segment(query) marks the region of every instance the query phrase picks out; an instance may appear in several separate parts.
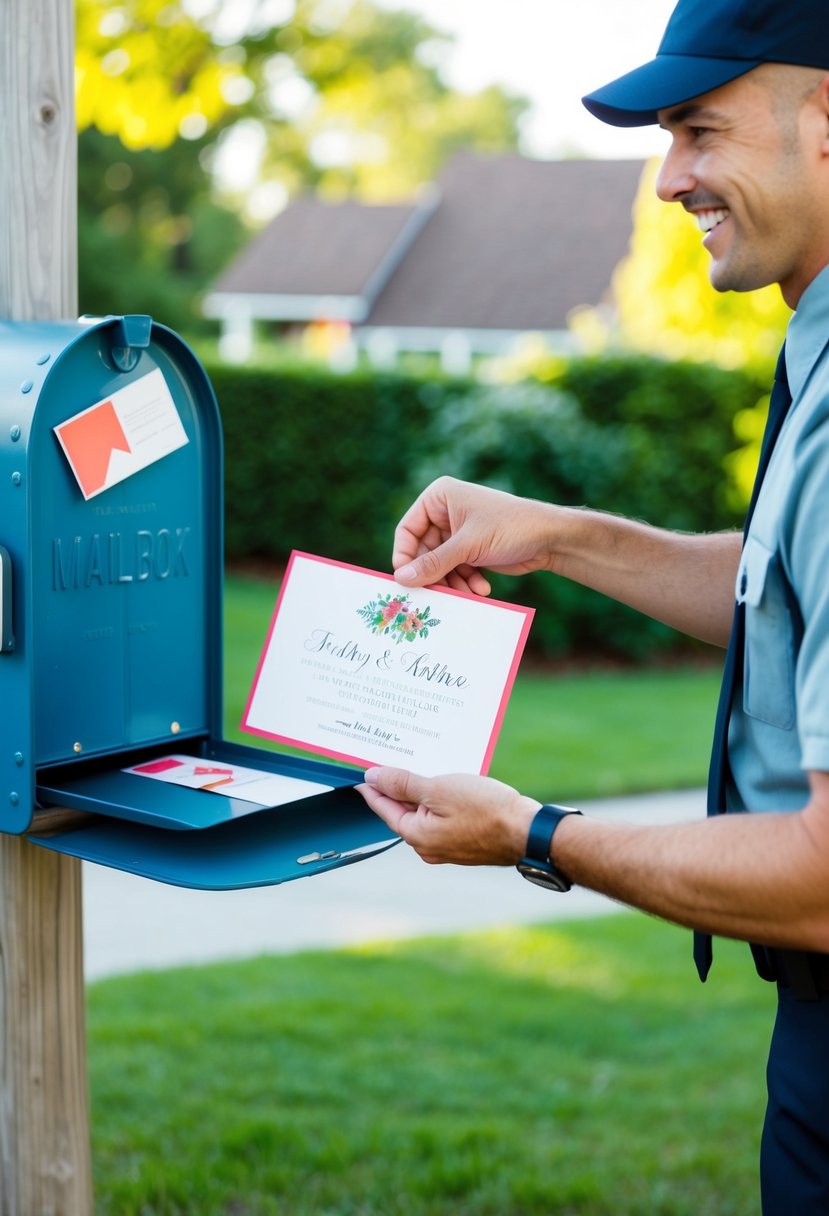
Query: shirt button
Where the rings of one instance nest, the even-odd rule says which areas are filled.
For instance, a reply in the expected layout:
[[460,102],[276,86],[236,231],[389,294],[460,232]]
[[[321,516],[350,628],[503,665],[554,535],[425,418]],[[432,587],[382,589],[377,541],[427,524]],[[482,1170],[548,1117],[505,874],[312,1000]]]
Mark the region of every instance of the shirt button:
[[740,595],[744,597],[746,593],[748,584],[748,579],[747,572],[744,570],[741,575],[740,582]]

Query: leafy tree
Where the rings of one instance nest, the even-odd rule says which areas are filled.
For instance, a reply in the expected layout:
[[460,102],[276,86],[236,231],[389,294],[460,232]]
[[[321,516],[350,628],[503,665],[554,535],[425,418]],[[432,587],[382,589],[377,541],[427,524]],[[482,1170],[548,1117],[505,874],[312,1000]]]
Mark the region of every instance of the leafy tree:
[[[295,175],[291,186],[311,184],[327,194],[355,193],[376,201],[403,196],[434,176],[448,155],[461,146],[493,151],[517,146],[517,124],[527,104],[494,86],[475,94],[461,94],[448,88],[433,60],[439,58],[439,46],[448,40],[410,12],[379,10],[366,0],[330,4],[330,0],[297,0],[293,20],[274,35],[280,53],[265,66],[275,73],[274,88],[265,108],[268,136],[266,159],[268,171],[281,176],[289,164]],[[306,87],[306,102],[289,122],[279,116],[285,92],[294,97]]]
[[250,235],[237,213],[220,206],[212,196],[210,180],[198,161],[197,148],[177,142],[166,149],[129,152],[114,135],[102,135],[92,127],[79,135],[79,296],[82,311],[100,314],[144,311],[177,329],[192,329],[202,324],[196,310],[199,292]]
[[[376,201],[406,196],[433,176],[455,148],[503,149],[516,147],[518,121],[527,103],[494,87],[470,96],[452,91],[440,75],[438,48],[447,40],[414,14],[377,9],[367,0],[260,0],[242,7],[225,0],[147,0],[76,0],[80,202],[81,306],[88,311],[148,311],[181,329],[199,323],[194,300],[243,241],[254,218],[245,207],[256,194],[257,173],[244,173],[243,145],[258,167],[258,181],[272,204],[309,187],[334,196],[353,194]],[[242,10],[244,27],[233,28]]]
[[127,149],[165,148],[180,136],[199,136],[226,116],[232,102],[233,88],[242,78],[241,64],[219,60],[208,30],[186,12],[182,5],[161,0],[125,0],[117,5],[101,0],[76,0],[76,111],[80,131],[93,124],[104,134],[116,134]]

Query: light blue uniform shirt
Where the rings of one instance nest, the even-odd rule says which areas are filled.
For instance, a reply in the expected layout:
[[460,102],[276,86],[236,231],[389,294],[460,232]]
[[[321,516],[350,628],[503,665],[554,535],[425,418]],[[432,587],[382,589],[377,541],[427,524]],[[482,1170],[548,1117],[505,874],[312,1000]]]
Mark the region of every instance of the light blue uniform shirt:
[[742,689],[736,688],[729,733],[729,758],[733,779],[728,798],[729,810],[799,810],[809,799],[807,769],[829,770],[829,271],[827,267],[807,288],[790,323],[786,344],[786,365],[793,401],[769,463],[743,550],[735,590],[746,611],[745,665]]

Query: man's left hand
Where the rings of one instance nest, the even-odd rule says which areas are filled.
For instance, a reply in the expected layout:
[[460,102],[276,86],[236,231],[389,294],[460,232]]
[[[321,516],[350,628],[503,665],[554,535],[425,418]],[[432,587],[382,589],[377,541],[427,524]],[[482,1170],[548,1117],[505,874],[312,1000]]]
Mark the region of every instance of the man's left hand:
[[372,810],[427,862],[467,865],[514,865],[523,858],[531,821],[541,804],[494,779],[466,774],[426,778],[402,769],[380,767],[367,770],[364,784],[356,787]]

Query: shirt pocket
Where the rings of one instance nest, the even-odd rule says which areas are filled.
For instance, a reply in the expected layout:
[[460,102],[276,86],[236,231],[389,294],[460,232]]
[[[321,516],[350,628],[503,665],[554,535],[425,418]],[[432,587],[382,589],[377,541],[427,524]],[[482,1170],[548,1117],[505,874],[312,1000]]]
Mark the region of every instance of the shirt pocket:
[[743,706],[745,713],[774,727],[789,730],[795,726],[794,656],[794,626],[788,600],[788,589],[778,554],[750,535],[743,550],[735,588],[737,601],[745,605],[745,636]]

